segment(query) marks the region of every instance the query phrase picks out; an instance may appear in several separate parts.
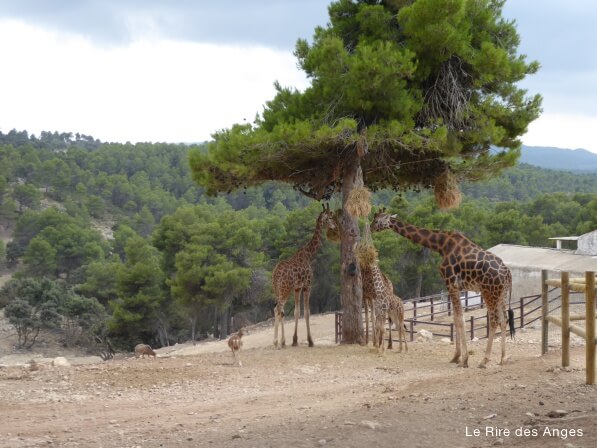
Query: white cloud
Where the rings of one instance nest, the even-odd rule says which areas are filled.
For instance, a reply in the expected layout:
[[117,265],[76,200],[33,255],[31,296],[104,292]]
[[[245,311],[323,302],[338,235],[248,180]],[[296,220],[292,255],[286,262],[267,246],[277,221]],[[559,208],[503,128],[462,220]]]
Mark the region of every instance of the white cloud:
[[[13,128],[39,135],[40,131],[80,132],[107,141],[146,141],[191,142],[207,140],[214,132],[245,120],[251,122],[267,100],[274,96],[273,81],[278,80],[282,85],[303,88],[308,84],[303,73],[296,68],[296,58],[288,51],[279,51],[263,47],[197,43],[147,38],[122,46],[100,47],[77,35],[45,31],[17,21],[0,20],[0,54],[4,63],[0,72],[0,130],[7,132]],[[548,89],[555,83],[549,82],[540,90],[544,97],[545,113],[529,126],[529,132],[521,139],[526,145],[572,148],[582,147],[597,153],[597,146],[592,131],[597,128],[597,118],[583,102],[570,106],[576,97]],[[527,85],[531,93],[538,91]]]
[[296,60],[290,52],[277,51],[261,47],[242,47],[174,41],[138,41],[123,47],[100,48],[79,37],[43,31],[14,21],[2,21],[0,25],[0,53],[5,63],[0,74],[0,95],[3,104],[0,110],[0,129],[5,132],[13,128],[38,133],[42,130],[79,132],[92,135],[104,141],[155,141],[186,142],[207,140],[213,132],[244,120],[251,121],[274,94],[273,82],[278,79],[281,84],[301,88],[306,86],[305,76],[296,68]]
[[597,142],[594,137],[594,130],[597,129],[597,116],[568,114],[548,113],[543,113],[540,118],[530,124],[528,131],[522,138],[523,144],[531,146],[543,146],[575,149],[582,148],[597,153]]

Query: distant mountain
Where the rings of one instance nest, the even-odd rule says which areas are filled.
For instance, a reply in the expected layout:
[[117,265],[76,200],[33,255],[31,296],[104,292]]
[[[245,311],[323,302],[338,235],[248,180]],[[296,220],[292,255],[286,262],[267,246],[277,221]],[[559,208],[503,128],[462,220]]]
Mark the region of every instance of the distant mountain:
[[558,170],[581,171],[597,171],[597,153],[593,153],[584,149],[567,149],[548,147],[539,147],[523,146],[519,163],[524,163],[544,168]]

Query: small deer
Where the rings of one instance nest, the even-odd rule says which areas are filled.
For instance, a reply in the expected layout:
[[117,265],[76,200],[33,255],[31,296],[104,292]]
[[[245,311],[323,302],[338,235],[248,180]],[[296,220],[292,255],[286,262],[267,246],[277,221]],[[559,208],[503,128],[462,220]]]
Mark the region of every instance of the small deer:
[[137,358],[142,357],[144,359],[145,355],[156,357],[156,354],[149,345],[145,344],[139,344],[135,346],[135,357]]
[[228,341],[228,345],[230,348],[234,357],[234,362],[238,364],[239,367],[241,367],[242,363],[240,359],[240,350],[243,344],[242,337],[244,333],[242,328],[235,334],[231,335]]

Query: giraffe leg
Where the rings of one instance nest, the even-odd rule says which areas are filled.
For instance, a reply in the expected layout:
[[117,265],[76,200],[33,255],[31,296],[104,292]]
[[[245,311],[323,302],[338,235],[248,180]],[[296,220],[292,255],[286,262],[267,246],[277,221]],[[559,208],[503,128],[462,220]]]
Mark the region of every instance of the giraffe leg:
[[278,348],[278,328],[280,323],[279,304],[277,304],[274,309],[274,317],[275,321],[274,328],[274,339],[273,344],[275,348]]
[[294,299],[295,303],[294,314],[295,322],[293,340],[292,346],[298,346],[298,321],[300,317],[300,300],[301,290],[299,289],[294,291]]
[[375,308],[372,303],[371,306],[371,326],[373,345],[375,347],[377,347],[377,338],[376,321],[376,317]]
[[280,326],[281,334],[281,338],[279,341],[279,347],[283,349],[286,345],[285,339],[284,324],[284,307],[286,302],[278,304],[277,314],[277,318]]
[[311,334],[310,329],[310,306],[309,302],[310,290],[310,286],[307,286],[304,290],[303,294],[304,294],[303,300],[304,308],[304,315],[306,324],[307,334],[307,338],[309,347],[313,347],[314,345]]
[[502,303],[499,308],[498,312],[500,317],[501,317],[500,321],[501,335],[501,359],[498,365],[503,365],[506,361],[506,342],[507,322],[508,320],[504,304]]
[[459,358],[460,360],[457,366],[467,368],[468,366],[468,352],[465,333],[463,312],[459,295],[459,290],[452,290],[450,293],[454,315],[455,333],[455,342],[456,350],[452,362],[457,362]]
[[[466,339],[466,334],[464,324],[464,318],[462,308],[460,308],[458,319],[457,331],[459,332],[459,337],[461,348],[461,363],[457,365],[460,367],[468,368],[468,351]],[[458,303],[460,304],[460,300]]]
[[452,305],[454,316],[454,322],[456,331],[455,334],[455,352],[453,357],[450,362],[453,363],[459,363],[461,358],[461,351],[460,336],[458,328],[458,323],[459,319],[457,317],[456,307],[460,305],[459,295],[459,291],[450,291],[450,298]]
[[368,345],[369,337],[369,312],[368,313],[369,308],[367,303],[365,301],[365,323],[366,327],[365,332],[365,339],[366,345]]
[[481,362],[478,367],[481,368],[485,368],[487,363],[489,361],[491,354],[493,341],[497,327],[497,323],[495,313],[496,310],[488,310],[489,316],[489,332],[484,359]]
[[406,336],[406,332],[404,326],[404,311],[402,308],[398,313],[398,320],[399,342],[399,351],[401,354],[402,350],[402,338],[404,337],[405,352],[407,353],[408,351]]
[[389,336],[387,348],[389,349],[393,349],[392,332],[391,334],[392,329],[392,325],[393,319],[391,318],[388,319],[389,327]]
[[385,316],[381,313],[377,312],[376,315],[376,319],[375,332],[376,330],[375,340],[378,354],[383,355],[385,351],[384,336]]

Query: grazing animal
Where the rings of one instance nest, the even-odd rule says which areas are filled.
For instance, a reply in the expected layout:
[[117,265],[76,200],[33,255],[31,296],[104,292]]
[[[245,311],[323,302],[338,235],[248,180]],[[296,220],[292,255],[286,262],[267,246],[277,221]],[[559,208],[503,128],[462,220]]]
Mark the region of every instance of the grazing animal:
[[[406,335],[406,331],[404,327],[404,306],[402,300],[397,295],[393,294],[393,286],[388,277],[383,272],[381,274],[385,288],[394,295],[389,299],[387,312],[390,323],[394,323],[397,327],[400,341],[399,352],[402,352],[402,340],[404,339],[405,348],[408,353],[408,349]],[[373,278],[373,273],[371,267],[366,265],[361,265],[361,271],[363,287],[363,302],[365,306],[365,314],[366,330],[365,339],[368,343],[369,331],[369,310],[371,310],[371,319],[372,329],[375,329],[375,321],[374,302],[376,295]],[[391,324],[389,328],[390,334],[387,349],[392,349]]]
[[[309,299],[313,273],[311,264],[321,245],[322,237],[322,230],[324,226],[333,230],[336,226],[333,214],[328,207],[323,206],[323,211],[319,214],[312,239],[302,247],[290,258],[279,262],[274,268],[272,276],[273,290],[276,297],[276,305],[274,309],[275,320],[274,331],[274,347],[285,348],[284,321],[284,307],[291,292],[294,291],[294,299],[295,309],[294,313],[295,323],[293,341],[292,346],[298,346],[297,330],[300,313],[300,300],[302,292],[303,300],[304,314],[307,330],[307,338],[309,347],[314,346],[311,334],[309,320],[310,315],[309,304]],[[281,325],[281,337],[278,341],[278,329]]]
[[228,340],[228,345],[232,352],[234,359],[234,363],[239,365],[239,367],[243,365],[240,359],[240,350],[243,344],[242,337],[244,334],[242,327],[238,332],[230,336]]
[[139,344],[135,346],[135,357],[137,358],[142,357],[143,359],[146,355],[156,357],[156,354],[150,346],[146,344]]
[[390,289],[391,283],[385,281],[385,276],[379,268],[377,261],[369,266],[371,273],[374,293],[373,304],[374,321],[373,332],[373,344],[377,349],[379,353],[383,354],[385,350],[384,340],[383,342],[385,328],[385,324],[390,306],[391,297],[393,297],[393,291]]
[[390,298],[388,313],[388,317],[390,322],[389,329],[389,333],[388,350],[393,348],[391,332],[392,328],[392,324],[396,325],[398,331],[399,347],[399,352],[402,352],[402,345],[404,340],[405,352],[408,352],[407,338],[406,334],[407,332],[404,323],[404,304],[400,297],[394,294]]
[[390,216],[382,207],[375,215],[371,227],[372,232],[390,229],[416,243],[439,253],[442,258],[440,265],[440,273],[446,284],[454,312],[455,333],[455,353],[451,361],[462,367],[468,367],[468,356],[462,306],[460,300],[460,291],[467,290],[479,292],[487,307],[489,319],[489,332],[485,356],[478,367],[484,368],[490,357],[494,335],[499,323],[501,330],[501,355],[500,366],[506,359],[505,337],[507,320],[509,322],[511,337],[514,333],[514,321],[511,307],[506,313],[505,302],[507,294],[511,303],[512,277],[510,270],[499,257],[477,245],[460,232],[454,231],[440,231],[424,229],[398,220],[395,215]]

